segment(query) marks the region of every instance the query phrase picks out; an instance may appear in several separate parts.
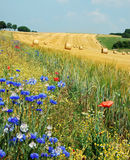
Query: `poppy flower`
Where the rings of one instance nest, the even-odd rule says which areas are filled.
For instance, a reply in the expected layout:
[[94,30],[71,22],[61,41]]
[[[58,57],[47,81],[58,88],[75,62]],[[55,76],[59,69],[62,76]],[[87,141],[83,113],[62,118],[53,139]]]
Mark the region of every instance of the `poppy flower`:
[[21,48],[17,45],[16,44],[15,48],[19,49]]
[[101,104],[97,106],[99,107],[110,108],[114,102],[112,101],[105,101],[101,103],[99,103]]
[[10,67],[10,66],[8,66],[7,68],[9,71]]
[[59,79],[60,78],[56,77],[55,76],[54,81],[59,81]]
[[57,75],[60,73],[56,72],[54,73]]

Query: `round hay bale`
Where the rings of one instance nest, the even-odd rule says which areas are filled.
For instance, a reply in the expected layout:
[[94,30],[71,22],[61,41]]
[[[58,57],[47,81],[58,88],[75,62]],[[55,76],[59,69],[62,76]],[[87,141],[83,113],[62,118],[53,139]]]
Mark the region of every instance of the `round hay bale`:
[[39,43],[39,42],[36,38],[34,41],[33,39],[33,44],[36,45],[40,44]]
[[127,53],[123,52],[122,51],[122,55],[125,55]]
[[130,52],[127,52],[128,55],[130,55]]
[[81,46],[79,46],[79,50],[83,50],[83,47]]
[[117,50],[116,52],[114,49],[113,54],[117,54]]
[[106,48],[102,48],[101,51],[101,53],[108,54],[108,49]]
[[44,42],[44,45],[47,45],[47,42]]
[[70,50],[72,49],[72,45],[69,43],[65,43],[65,49]]

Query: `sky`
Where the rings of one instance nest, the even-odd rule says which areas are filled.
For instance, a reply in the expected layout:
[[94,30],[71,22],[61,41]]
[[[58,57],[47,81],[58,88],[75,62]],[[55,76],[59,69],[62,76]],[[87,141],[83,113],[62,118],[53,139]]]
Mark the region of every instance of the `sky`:
[[10,22],[19,26],[28,26],[31,30],[35,30],[39,32],[59,32],[80,33],[90,33],[107,34],[115,32],[124,32],[125,28],[130,28],[130,0],[0,0],[0,21]]

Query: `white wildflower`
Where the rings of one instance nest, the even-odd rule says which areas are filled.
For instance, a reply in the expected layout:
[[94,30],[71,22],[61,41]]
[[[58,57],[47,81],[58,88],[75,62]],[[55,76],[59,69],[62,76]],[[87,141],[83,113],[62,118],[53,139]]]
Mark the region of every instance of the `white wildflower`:
[[48,131],[46,132],[47,136],[51,137],[52,133],[51,131]]
[[21,123],[20,130],[23,132],[27,132],[28,130],[28,125],[24,123],[22,125]]
[[23,138],[23,134],[20,132],[21,133],[17,133],[16,137],[19,139],[22,139]]
[[52,130],[52,126],[50,125],[48,125],[47,128],[48,130]]
[[30,149],[31,148],[36,148],[36,143],[32,142],[29,144]]

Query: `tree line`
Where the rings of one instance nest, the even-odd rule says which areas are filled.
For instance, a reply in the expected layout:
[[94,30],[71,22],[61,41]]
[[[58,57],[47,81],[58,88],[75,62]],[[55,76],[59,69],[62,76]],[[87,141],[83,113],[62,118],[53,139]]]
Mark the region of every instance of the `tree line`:
[[19,26],[19,27],[15,24],[13,24],[9,22],[7,23],[3,21],[0,21],[0,30],[5,29],[9,29],[9,30],[13,29],[14,31],[19,30],[17,31],[28,32],[38,32],[33,30],[32,31],[26,26]]
[[124,29],[126,30],[122,33],[110,33],[110,35],[119,35],[123,37],[121,38],[130,38],[130,29]]
[[112,49],[119,49],[117,48],[124,49],[130,49],[130,41],[119,41],[114,44],[113,45]]

